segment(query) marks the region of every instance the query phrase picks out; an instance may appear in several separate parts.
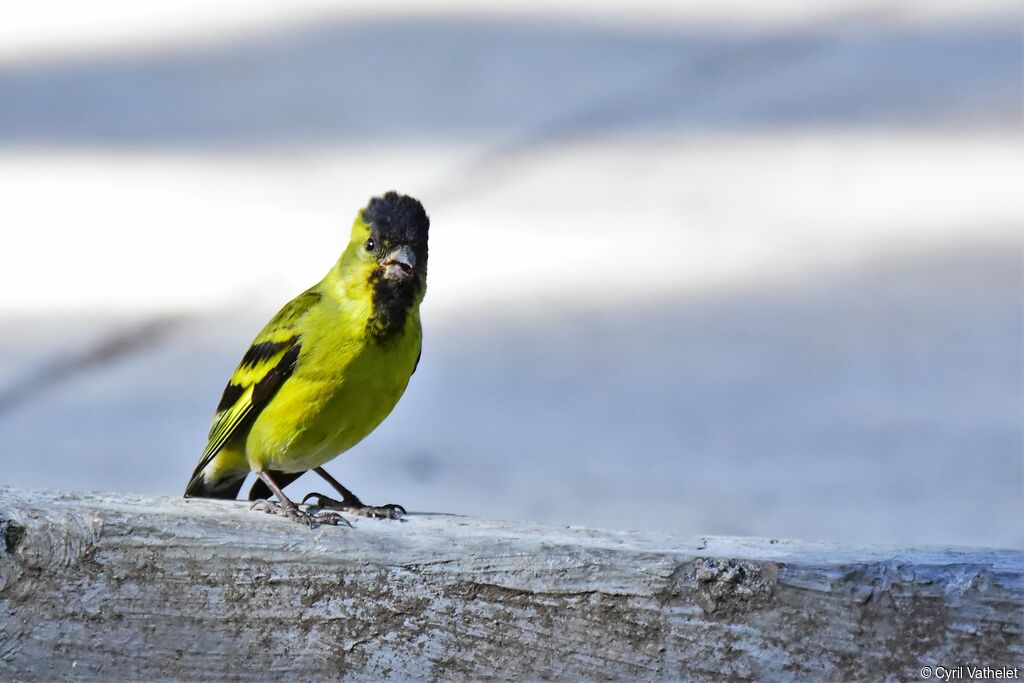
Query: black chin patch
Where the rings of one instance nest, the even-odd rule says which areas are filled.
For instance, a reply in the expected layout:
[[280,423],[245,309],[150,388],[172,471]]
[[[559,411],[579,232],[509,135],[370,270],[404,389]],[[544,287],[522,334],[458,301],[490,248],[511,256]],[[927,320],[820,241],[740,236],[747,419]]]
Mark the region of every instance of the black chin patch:
[[411,246],[416,258],[416,273],[405,282],[384,279],[382,269],[376,268],[370,278],[373,293],[374,313],[367,326],[368,332],[379,341],[392,339],[401,333],[412,309],[421,296],[425,285],[428,250],[429,219],[421,203],[414,198],[392,191],[371,200],[363,212],[363,219],[368,225],[383,254],[388,249],[403,245]]
[[370,278],[373,294],[373,313],[367,324],[367,332],[379,342],[390,340],[400,335],[404,329],[405,324],[423,289],[425,277],[421,270],[412,277],[402,282],[384,279],[382,269],[376,269]]

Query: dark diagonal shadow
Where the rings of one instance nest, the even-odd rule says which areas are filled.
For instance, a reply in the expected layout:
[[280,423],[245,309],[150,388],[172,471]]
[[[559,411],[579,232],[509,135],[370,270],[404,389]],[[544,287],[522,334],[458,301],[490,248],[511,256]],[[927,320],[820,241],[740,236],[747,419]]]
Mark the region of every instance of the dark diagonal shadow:
[[34,367],[26,369],[19,380],[0,388],[0,417],[53,388],[86,371],[117,362],[128,356],[151,349],[163,341],[186,321],[186,317],[169,315],[155,318],[131,328],[114,332],[86,349],[56,356]]
[[346,22],[335,21],[198,48],[194,46],[139,53],[15,63],[0,70],[0,146],[108,146],[210,149],[378,140],[453,139],[475,135],[516,138],[530,131],[540,137],[626,131],[711,131],[810,126],[913,125],[1020,121],[1022,104],[1021,35],[1018,22],[994,19],[914,28],[860,26],[784,32],[762,32],[740,25],[696,25],[659,31],[619,30],[582,25],[520,21],[490,22],[453,19]]

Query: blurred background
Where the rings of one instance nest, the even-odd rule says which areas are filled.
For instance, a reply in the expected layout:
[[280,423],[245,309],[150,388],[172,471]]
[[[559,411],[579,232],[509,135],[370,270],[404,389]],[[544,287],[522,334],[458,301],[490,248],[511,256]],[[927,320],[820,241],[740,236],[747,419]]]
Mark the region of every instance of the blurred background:
[[[205,443],[210,418],[229,374],[260,327],[284,302],[323,276],[343,248],[353,216],[370,196],[394,188],[421,198],[433,220],[423,359],[402,403],[378,431],[327,468],[370,503],[400,502],[413,509],[622,528],[866,542],[1024,547],[1024,250],[1024,58],[1021,5],[997,0],[778,2],[640,0],[496,3],[401,0],[389,3],[274,0],[159,2],[96,0],[87,4],[38,1],[5,8],[0,26],[0,484],[26,487],[180,495]],[[323,484],[307,476],[290,487],[298,496]]]

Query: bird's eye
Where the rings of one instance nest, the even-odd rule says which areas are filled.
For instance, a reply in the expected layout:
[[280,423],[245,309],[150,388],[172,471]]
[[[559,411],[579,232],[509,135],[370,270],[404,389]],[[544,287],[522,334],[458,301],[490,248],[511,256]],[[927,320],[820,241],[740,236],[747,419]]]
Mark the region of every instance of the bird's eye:
[[365,242],[364,247],[366,251],[371,252],[375,250],[376,244],[374,238],[370,238]]

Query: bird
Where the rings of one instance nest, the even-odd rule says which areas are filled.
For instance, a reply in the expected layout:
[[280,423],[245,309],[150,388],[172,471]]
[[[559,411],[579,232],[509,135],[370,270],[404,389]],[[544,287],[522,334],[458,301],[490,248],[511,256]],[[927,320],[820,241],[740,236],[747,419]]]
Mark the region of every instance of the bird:
[[[407,512],[400,504],[368,506],[323,469],[323,465],[363,440],[393,411],[419,364],[422,348],[420,309],[426,290],[429,218],[419,200],[391,190],[373,198],[356,215],[347,247],[322,280],[288,302],[256,336],[228,381],[214,415],[205,448],[185,490],[184,497],[235,499],[250,472],[257,477],[248,497],[264,510],[310,526],[349,524],[340,512],[370,517],[398,519]],[[287,497],[281,489],[311,469],[341,494],[341,501],[313,492],[302,499],[304,509]]]

